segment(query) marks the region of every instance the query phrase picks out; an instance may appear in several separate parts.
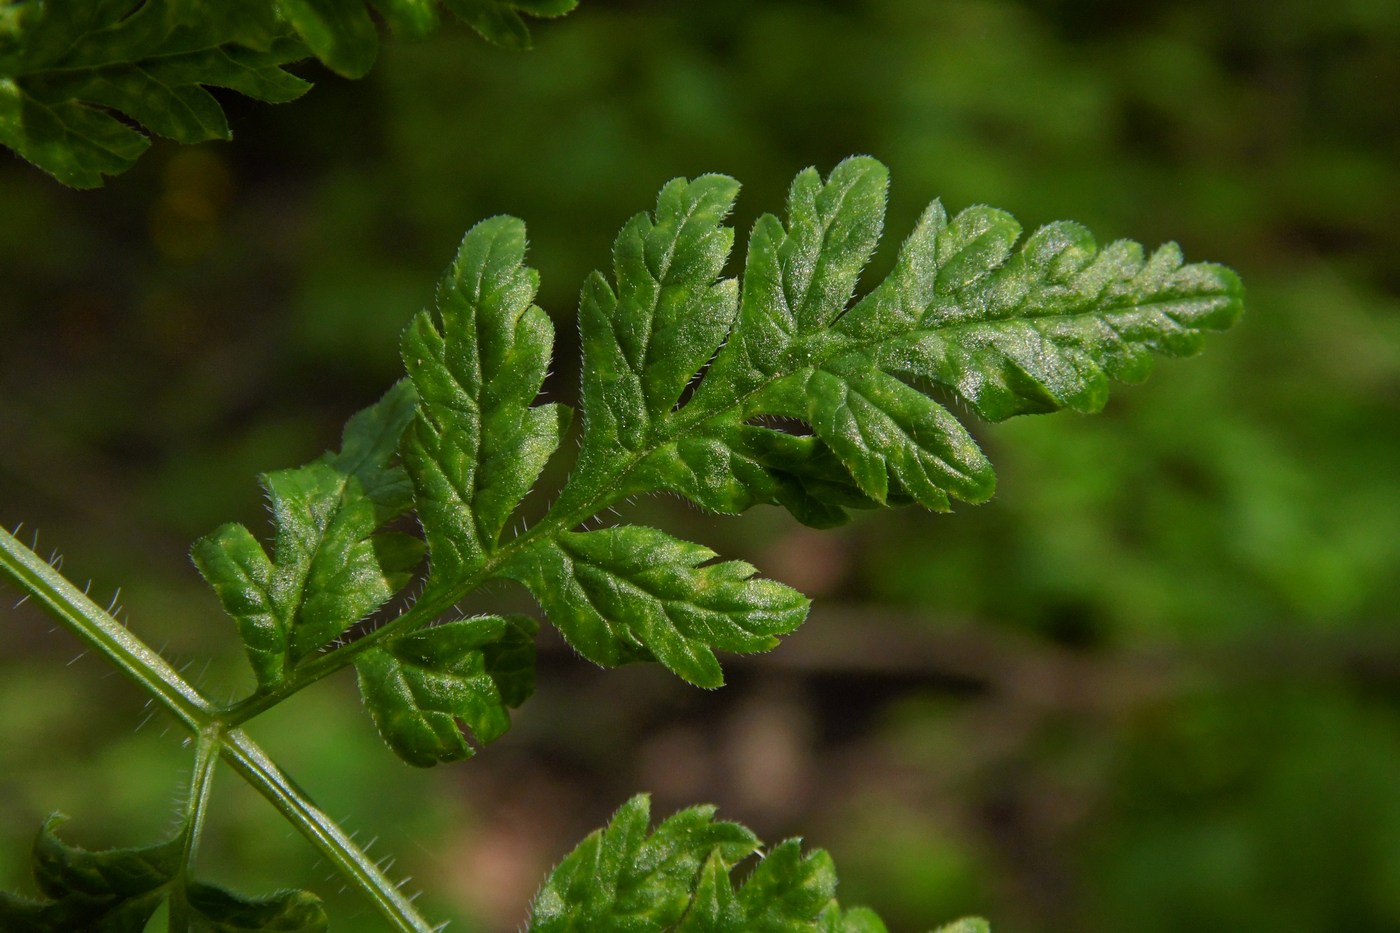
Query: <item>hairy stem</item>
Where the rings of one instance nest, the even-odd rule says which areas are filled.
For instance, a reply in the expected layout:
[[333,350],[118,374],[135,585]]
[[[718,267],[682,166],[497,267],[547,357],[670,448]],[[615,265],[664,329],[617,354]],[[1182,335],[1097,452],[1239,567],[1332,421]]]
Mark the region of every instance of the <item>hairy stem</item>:
[[189,793],[184,807],[184,834],[182,860],[170,901],[170,917],[169,928],[172,933],[186,933],[190,928],[190,911],[185,889],[193,874],[193,864],[197,853],[212,785],[213,774],[223,745],[222,727],[214,723],[202,730],[197,740],[195,761]]
[[[219,711],[158,654],[12,534],[0,528],[0,579],[8,579],[25,597],[33,599],[82,642],[99,653],[198,736],[198,751],[188,806],[185,872],[195,852],[214,762],[219,754],[290,821],[401,933],[430,933],[434,928],[342,828],[310,801],[253,740],[240,730],[231,729]],[[172,920],[182,906],[172,899]]]
[[283,814],[341,873],[352,881],[399,930],[415,933],[431,933],[435,928],[423,918],[393,882],[389,881],[374,861],[352,841],[340,826],[312,803],[286,774],[241,730],[228,731],[223,751],[224,759]]
[[215,719],[215,709],[171,665],[60,573],[6,530],[0,528],[0,572],[21,592],[34,599],[83,642],[106,659],[196,734]]

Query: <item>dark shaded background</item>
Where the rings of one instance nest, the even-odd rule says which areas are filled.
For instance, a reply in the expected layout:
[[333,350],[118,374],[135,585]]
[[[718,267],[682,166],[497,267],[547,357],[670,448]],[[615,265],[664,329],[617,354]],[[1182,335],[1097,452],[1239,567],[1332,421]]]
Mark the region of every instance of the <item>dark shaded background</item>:
[[[133,172],[97,192],[69,192],[15,159],[0,165],[0,522],[26,524],[105,600],[120,583],[124,619],[220,698],[251,685],[231,630],[185,558],[191,540],[230,518],[265,527],[254,473],[306,461],[336,441],[340,423],[397,378],[396,339],[472,222],[505,211],[528,221],[546,307],[563,337],[551,392],[571,401],[577,377],[571,315],[582,275],[606,263],[612,234],[672,176],[722,170],[744,181],[737,226],[778,207],[796,170],[870,152],[892,167],[890,232],[877,272],[928,199],[1005,206],[1028,226],[1071,217],[1108,239],[1179,240],[1188,256],[1233,264],[1249,286],[1249,316],[1196,361],[1165,363],[1146,386],[1120,389],[1104,416],[1030,418],[977,429],[1002,475],[995,501],[948,516],[894,511],[819,535],[770,510],[723,521],[662,500],[636,506],[636,515],[743,559],[818,598],[811,622],[770,656],[729,660],[730,686],[713,694],[688,688],[657,667],[600,672],[546,639],[538,691],[507,736],[472,762],[417,773],[382,749],[347,676],[316,686],[252,726],[326,809],[397,858],[432,913],[484,931],[514,930],[546,869],[633,791],[652,790],[659,813],[707,799],[772,840],[798,833],[836,856],[845,902],[875,905],[899,932],[980,911],[1003,933],[1063,931],[1392,931],[1400,928],[1400,432],[1400,4],[1385,0],[1120,3],[968,0],[585,2],[575,16],[539,27],[533,55],[502,54],[455,28],[426,43],[390,42],[368,80],[346,83],[307,67],[319,86],[300,102],[275,108],[226,95],[236,141],[191,149],[157,144]],[[66,835],[89,845],[150,841],[171,823],[190,754],[136,693],[30,608],[5,612],[0,665],[0,885],[22,886],[28,838],[55,807],[74,816]],[[330,897],[336,930],[381,927],[260,799],[223,773],[202,861],[210,875],[251,891],[304,884]]]

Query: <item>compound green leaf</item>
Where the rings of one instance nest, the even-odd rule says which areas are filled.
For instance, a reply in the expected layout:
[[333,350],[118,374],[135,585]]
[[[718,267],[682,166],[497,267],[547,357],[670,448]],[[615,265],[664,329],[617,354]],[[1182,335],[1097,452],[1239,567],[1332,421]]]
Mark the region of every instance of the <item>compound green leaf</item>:
[[402,354],[419,399],[419,412],[404,441],[403,453],[433,565],[429,586],[451,586],[475,569],[496,546],[506,523],[558,445],[571,411],[557,404],[533,406],[549,364],[554,332],[548,316],[532,302],[538,286],[537,272],[523,265],[526,243],[524,223],[512,217],[496,217],[477,224],[464,238],[455,262],[438,289],[437,305],[441,327],[426,310],[414,318],[403,338]]
[[709,565],[716,552],[647,527],[624,526],[583,533],[567,532],[543,539],[520,555],[506,572],[529,587],[554,625],[581,654],[598,664],[615,665],[633,659],[654,657],[685,680],[705,688],[723,685],[723,675],[713,649],[745,653],[766,651],[777,645],[777,636],[793,631],[804,619],[810,602],[797,591],[773,581],[752,579],[755,568],[739,560]]
[[305,55],[304,47],[292,37],[269,3],[211,4],[187,0],[107,0],[98,3],[30,4],[10,22],[8,35],[0,46],[0,142],[65,183],[77,187],[100,187],[104,176],[126,171],[150,144],[146,136],[114,115],[118,112],[149,131],[185,143],[229,138],[230,132],[221,107],[205,87],[226,87],[260,100],[280,103],[301,96],[310,86],[281,67]]
[[650,807],[648,797],[641,794],[624,804],[605,828],[590,835],[554,869],[532,905],[528,929],[533,933],[617,933],[667,930],[680,921],[689,906],[700,870],[712,858],[730,867],[758,850],[758,839],[739,824],[713,820],[714,807],[704,806],[684,810],[670,817],[648,835]]
[[904,245],[895,272],[837,324],[840,340],[888,371],[945,385],[987,419],[1067,408],[1090,413],[1104,407],[1110,380],[1140,381],[1151,371],[1154,355],[1184,356],[1200,351],[1208,331],[1229,328],[1242,312],[1242,289],[1235,273],[1210,263],[1184,264],[1179,248],[1170,243],[1146,258],[1140,244],[1120,240],[1100,250],[1089,232],[1075,223],[1055,223],[1039,229],[1014,250],[1022,229],[1007,213],[984,207],[970,208],[949,221],[940,204],[934,201]]
[[[8,2],[0,10],[0,142],[65,184],[82,188],[101,187],[105,177],[126,171],[151,143],[144,130],[187,144],[232,136],[222,108],[206,87],[225,87],[265,102],[289,102],[311,86],[282,67],[312,54],[343,77],[363,77],[376,59],[379,38],[366,3],[373,5],[395,31],[418,37],[432,32],[439,23],[438,0],[251,0],[217,3],[206,0],[76,0],[66,3]],[[448,5],[487,39],[508,47],[527,48],[531,38],[522,16],[559,16],[575,7],[577,0],[449,0]]]
[[[316,57],[337,73],[350,78],[362,77],[374,63],[378,49],[378,36],[366,3],[381,15],[395,32],[412,37],[427,36],[440,24],[438,0],[278,0],[278,7]],[[441,0],[445,6],[487,40],[505,48],[523,50],[531,48],[531,36],[524,17],[558,17],[577,7],[577,0]]]
[[[858,280],[881,235],[888,178],[882,164],[864,157],[843,161],[824,182],[812,169],[799,174],[790,191],[786,223],[769,214],[759,219],[751,236],[736,321],[726,339],[706,332],[706,346],[720,349],[689,400],[665,414],[639,390],[638,356],[618,334],[646,333],[647,309],[636,316],[596,277],[586,289],[580,318],[589,362],[607,374],[591,397],[585,390],[585,431],[616,442],[610,467],[583,460],[580,479],[612,472],[620,496],[668,490],[715,511],[736,512],[758,503],[782,504],[803,522],[823,527],[844,521],[846,508],[909,503],[946,511],[954,499],[983,502],[995,489],[993,469],[966,428],[932,392],[952,394],[987,419],[1066,408],[1093,412],[1104,405],[1109,380],[1134,381],[1147,375],[1153,355],[1187,355],[1200,349],[1207,331],[1229,327],[1242,311],[1242,291],[1233,272],[1212,264],[1185,264],[1173,244],[1146,258],[1138,245],[1121,241],[1101,250],[1077,224],[1049,224],[1014,249],[1021,229],[1006,213],[972,207],[950,221],[935,201],[905,244],[893,272],[864,298],[853,302]],[[724,293],[717,264],[696,264],[670,288],[685,294]],[[664,225],[635,219],[619,239],[619,248]],[[717,225],[729,208],[710,212],[708,237],[721,243]],[[646,279],[618,262],[618,283]],[[785,430],[769,425],[771,415],[789,420]],[[664,193],[687,192],[687,186],[673,182]]]
[[304,467],[265,474],[261,479],[270,499],[276,530],[274,556],[270,558],[249,530],[239,524],[227,524],[194,544],[191,556],[237,626],[261,687],[285,680],[297,662],[326,646],[404,587],[422,556],[421,542],[400,533],[375,534],[376,530],[411,506],[410,486],[401,467],[393,464],[399,441],[415,412],[412,386],[405,381],[395,386],[381,401],[348,421],[339,454],[328,454]]
[[522,616],[501,617],[487,616],[443,624],[393,639],[366,651],[355,660],[361,691],[375,724],[388,745],[408,763],[422,767],[469,757],[475,753],[457,724],[463,722],[480,745],[500,737],[509,727],[508,708],[518,706],[533,692],[536,621]]

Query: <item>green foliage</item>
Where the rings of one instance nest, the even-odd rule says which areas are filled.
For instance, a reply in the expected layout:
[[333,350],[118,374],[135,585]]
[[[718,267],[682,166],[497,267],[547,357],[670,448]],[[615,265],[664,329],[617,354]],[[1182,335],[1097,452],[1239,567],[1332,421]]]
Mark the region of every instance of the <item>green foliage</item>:
[[392,639],[387,645],[364,652],[355,663],[364,700],[384,740],[404,761],[423,767],[472,756],[473,751],[456,724],[462,720],[482,745],[499,737],[509,728],[508,708],[518,706],[533,692],[536,622],[526,616],[481,617],[444,624]]
[[[724,682],[715,651],[766,652],[804,620],[809,601],[739,560],[711,564],[715,551],[642,525],[584,529],[624,499],[669,491],[719,513],[778,503],[812,526],[840,524],[850,509],[916,503],[936,511],[989,497],[995,481],[990,463],[945,402],[955,399],[989,419],[1067,408],[1090,412],[1104,405],[1108,380],[1144,378],[1154,354],[1189,355],[1241,313],[1239,280],[1222,266],[1184,263],[1173,245],[1145,258],[1137,244],[1118,242],[1101,251],[1079,226],[1050,224],[1015,248],[1021,230],[1005,213],[974,207],[950,219],[935,201],[901,249],[892,273],[860,300],[854,290],[882,235],[888,172],[877,160],[860,156],[840,163],[825,180],[810,168],[792,182],[786,219],[764,214],[750,238],[742,282],[724,276],[734,236],[726,225],[739,185],[724,175],[675,180],[662,188],[655,211],[629,220],[614,244],[612,276],[590,275],[580,301],[583,374],[581,446],[571,474],[543,517],[509,526],[569,430],[571,410],[538,400],[550,362],[554,328],[535,300],[540,278],[525,264],[525,225],[512,217],[493,217],[470,229],[438,290],[435,310],[417,314],[401,339],[407,378],[346,424],[340,449],[299,468],[263,474],[276,532],[271,555],[244,525],[227,524],[195,543],[191,556],[235,624],[258,682],[251,697],[219,711],[61,578],[5,535],[0,553],[13,580],[44,591],[45,602],[200,732],[200,763],[179,845],[101,855],[63,855],[99,878],[92,904],[40,877],[52,904],[6,901],[24,918],[89,909],[143,925],[164,891],[213,929],[308,929],[324,921],[307,894],[250,902],[184,882],[216,753],[222,751],[406,930],[424,927],[410,906],[243,735],[240,724],[325,675],[353,663],[367,709],[385,742],[407,763],[424,767],[469,756],[497,737],[533,689],[535,620],[485,615],[437,624],[440,617],[493,580],[523,583],[570,645],[601,666],[655,659],[689,682],[712,688]],[[535,901],[531,930],[881,933],[874,914],[838,908],[831,859],[791,841],[771,849],[736,888],[729,872],[759,847],[745,828],[713,821],[709,807],[681,812],[647,835],[648,802],[638,796],[559,865]],[[405,612],[347,641],[346,635],[417,578],[422,589]],[[416,512],[423,540],[397,529],[407,512]],[[773,417],[799,422],[800,433],[780,430]]]
[[[648,835],[649,799],[640,794],[623,805],[606,827],[591,834],[553,870],[532,906],[528,929],[534,933],[623,933],[885,933],[885,926],[874,913],[860,908],[843,912],[835,900],[836,877],[832,860],[822,849],[802,854],[800,840],[788,840],[767,851],[738,886],[731,874],[737,865],[761,851],[759,840],[739,824],[715,821],[713,807],[695,807],[670,816]],[[973,933],[986,927],[970,919],[939,933]]]
[[277,17],[272,3],[196,5],[188,0],[118,0],[62,4],[6,0],[4,32],[0,32],[0,141],[69,186],[99,187],[103,176],[126,171],[149,145],[149,138],[109,112],[115,111],[158,134],[185,143],[231,137],[221,106],[205,87],[226,87],[266,102],[290,101],[311,87],[281,66],[305,56],[301,45]]
[[[440,23],[438,0],[279,0],[277,6],[313,54],[333,70],[348,77],[361,77],[369,70],[377,54],[378,38],[369,8],[373,8],[395,31],[405,35],[421,37],[434,31]],[[531,47],[530,33],[523,17],[556,17],[571,11],[579,0],[440,0],[452,13],[488,40],[503,47],[522,50]]]
[[510,572],[528,586],[552,620],[584,656],[605,667],[653,656],[676,674],[699,687],[720,687],[724,679],[712,648],[747,654],[775,648],[778,635],[791,633],[806,617],[809,601],[793,589],[768,580],[751,580],[756,568],[739,560],[707,565],[716,552],[651,528],[629,526],[582,533],[563,532],[526,550],[512,563]]
[[[500,216],[473,227],[438,290],[437,316],[420,312],[403,337],[403,356],[419,405],[401,451],[432,562],[419,606],[446,608],[492,578],[511,578],[528,586],[556,627],[582,655],[604,666],[654,658],[697,686],[724,682],[714,651],[763,652],[802,622],[808,602],[787,586],[751,578],[755,569],[741,562],[707,564],[715,552],[646,527],[573,531],[624,498],[668,490],[716,511],[735,512],[759,502],[779,502],[813,525],[839,523],[846,507],[911,502],[947,510],[951,496],[979,502],[993,489],[992,468],[959,420],[915,384],[941,385],[990,418],[1067,407],[1088,411],[1103,406],[1109,378],[1143,378],[1155,352],[1182,355],[1199,349],[1204,331],[1229,326],[1241,310],[1239,282],[1227,269],[1183,264],[1174,246],[1145,261],[1137,244],[1117,243],[1100,253],[1085,230],[1065,223],[1045,227],[1013,253],[1020,228],[1003,213],[976,207],[949,221],[936,201],[904,246],[892,275],[849,309],[856,283],[881,233],[888,173],[873,159],[855,157],[839,165],[825,182],[809,169],[792,184],[787,223],[767,214],[755,226],[742,286],[722,276],[734,235],[725,225],[739,186],[721,175],[674,181],[661,190],[655,213],[629,220],[614,246],[614,281],[591,275],[581,298],[584,427],[577,466],[545,519],[506,541],[502,532],[564,436],[570,413],[560,404],[536,404],[554,342],[550,320],[533,302],[539,276],[524,264],[525,230],[521,221]],[[265,688],[293,675],[295,666],[393,593],[390,575],[373,561],[370,533],[407,503],[357,522],[353,536],[298,528],[270,480],[280,540],[307,542],[277,548],[285,585],[245,585],[271,576],[267,558],[244,559],[249,533],[225,527],[196,547],[196,558],[241,626]],[[504,731],[504,705],[494,698],[484,660],[454,636],[448,663],[417,642],[409,653],[437,660],[407,667],[393,647],[359,662],[367,703],[391,746],[415,764],[429,764],[471,753],[448,727],[454,711],[468,719],[481,742]],[[309,618],[298,602],[308,590],[310,554],[331,565],[321,576],[371,580],[370,592],[344,587],[335,605]],[[797,438],[755,421],[771,414],[801,419],[814,434]],[[353,543],[364,565],[318,545],[322,539]],[[376,470],[386,470],[397,418],[377,449]],[[345,509],[361,501],[331,484],[331,501]],[[296,515],[341,514],[297,501]],[[443,695],[428,702],[427,671]],[[272,590],[292,596],[267,610]],[[486,692],[465,690],[472,677]]]
[[544,311],[531,303],[538,286],[538,274],[522,265],[525,248],[525,226],[514,218],[497,218],[480,223],[465,236],[456,261],[437,292],[441,330],[426,311],[414,318],[403,338],[403,359],[419,398],[419,412],[404,445],[404,462],[412,482],[419,515],[433,563],[428,587],[451,587],[475,572],[494,548],[509,517],[539,475],[568,423],[570,411],[561,405],[531,406],[545,375],[553,342],[553,327]]
[[[714,651],[766,652],[806,617],[807,599],[740,562],[710,564],[714,551],[643,526],[574,531],[625,498],[669,490],[715,511],[736,512],[763,501],[781,504],[812,525],[842,522],[846,507],[910,503],[945,511],[953,497],[980,502],[992,493],[993,469],[961,422],[918,385],[941,385],[990,418],[1067,407],[1088,411],[1103,406],[1109,377],[1143,378],[1155,352],[1182,355],[1199,350],[1204,330],[1226,328],[1241,311],[1239,280],[1221,266],[1183,264],[1173,245],[1144,260],[1139,246],[1124,241],[1099,252],[1083,229],[1062,223],[1041,229],[1013,252],[1020,228],[1004,213],[974,207],[949,221],[937,201],[926,212],[885,281],[851,306],[856,282],[877,244],[883,221],[888,172],[872,158],[851,158],[823,179],[808,169],[793,182],[786,223],[767,214],[754,226],[742,285],[722,276],[734,235],[725,225],[739,185],[723,175],[673,181],[661,191],[654,214],[634,216],[615,241],[613,283],[595,272],[581,296],[583,433],[577,464],[547,516],[509,539],[502,532],[565,435],[571,412],[557,403],[536,405],[554,341],[549,317],[534,302],[539,275],[525,265],[525,225],[509,216],[485,220],[468,232],[437,294],[437,314],[417,314],[402,340],[409,380],[347,425],[343,450],[299,469],[265,475],[278,532],[272,559],[243,526],[227,525],[195,544],[194,559],[235,619],[262,689],[295,688],[305,662],[407,584],[419,552],[401,533],[374,534],[382,524],[416,507],[431,560],[415,610],[372,636],[387,639],[356,658],[365,702],[387,743],[408,762],[427,766],[473,753],[453,722],[461,718],[483,744],[505,732],[508,710],[529,695],[529,652],[506,647],[528,629],[495,617],[412,632],[492,578],[523,582],[570,644],[600,666],[654,658],[691,683],[714,688],[724,682]],[[772,415],[801,419],[813,433],[796,437],[758,422]],[[492,667],[488,652],[503,652],[519,665],[504,676]]]
[[185,843],[183,836],[149,847],[92,852],[63,843],[53,830],[65,818],[56,814],[48,818],[35,841],[33,852],[34,878],[46,901],[32,901],[0,892],[0,924],[12,933],[61,933],[78,930],[94,930],[106,933],[141,933],[167,897],[178,897],[194,912],[194,928],[203,933],[238,933],[242,931],[275,931],[279,933],[314,933],[327,929],[327,919],[319,899],[305,892],[283,891],[264,898],[246,898],[214,886],[186,880],[181,866]]
[[[0,0],[0,142],[67,185],[84,188],[101,186],[104,176],[126,172],[151,143],[148,137],[116,114],[158,135],[186,144],[232,137],[223,109],[206,87],[228,88],[264,102],[286,102],[301,96],[311,85],[282,67],[312,54],[339,74],[358,78],[368,71],[378,52],[378,33],[363,0],[247,0],[237,3],[208,3],[197,0],[101,0],[89,3],[57,3],[52,0]],[[490,41],[511,48],[529,48],[529,35],[521,15],[558,16],[571,10],[578,0],[447,0],[448,7]],[[394,29],[422,36],[438,25],[436,0],[372,0]]]
[[401,533],[373,534],[381,525],[406,511],[413,503],[403,469],[389,465],[414,411],[412,387],[401,382],[378,403],[347,422],[341,453],[326,455],[303,467],[265,474],[262,478],[278,531],[272,559],[244,526],[228,523],[194,544],[191,556],[236,623],[260,686],[271,686],[283,681],[297,663],[342,635],[348,627],[378,607],[408,582],[423,553],[419,540]]

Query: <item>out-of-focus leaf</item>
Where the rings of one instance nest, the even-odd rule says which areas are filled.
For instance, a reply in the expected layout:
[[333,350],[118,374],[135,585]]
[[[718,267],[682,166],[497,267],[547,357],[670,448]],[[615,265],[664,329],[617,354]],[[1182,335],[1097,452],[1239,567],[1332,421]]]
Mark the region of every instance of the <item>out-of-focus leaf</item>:
[[577,6],[578,0],[443,0],[446,6],[457,16],[490,41],[505,48],[528,49],[531,44],[530,33],[522,16],[555,17],[568,13]]
[[298,97],[311,86],[281,67],[306,55],[304,49],[267,3],[211,5],[180,0],[105,0],[91,3],[31,4],[7,23],[8,33],[0,42],[0,142],[63,182],[76,187],[100,187],[104,176],[126,171],[149,145],[148,137],[114,115],[113,110],[156,134],[186,143],[231,137],[223,110],[205,87],[226,87],[262,101],[281,102]]
[[35,841],[32,854],[34,879],[46,901],[33,901],[0,892],[0,928],[17,933],[52,933],[83,929],[99,929],[116,933],[140,933],[166,895],[167,886],[178,868],[182,851],[180,839],[149,847],[92,852],[67,845],[58,838],[54,830],[65,818],[57,814],[48,817]]
[[193,912],[191,927],[204,933],[271,933],[319,933],[327,928],[327,918],[320,899],[307,892],[287,890],[262,898],[247,898],[207,884],[187,881],[179,871],[185,849],[182,835],[151,847],[90,851],[62,843],[53,830],[64,818],[57,814],[47,818],[33,848],[33,878],[45,900],[35,901],[0,892],[0,927],[8,933],[71,933],[90,930],[102,933],[142,933],[157,909],[169,897],[183,898]]
[[328,918],[321,900],[307,891],[285,890],[262,898],[248,898],[208,884],[192,883],[186,886],[184,896],[196,916],[193,926],[202,933],[318,933],[328,929]]

